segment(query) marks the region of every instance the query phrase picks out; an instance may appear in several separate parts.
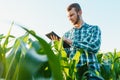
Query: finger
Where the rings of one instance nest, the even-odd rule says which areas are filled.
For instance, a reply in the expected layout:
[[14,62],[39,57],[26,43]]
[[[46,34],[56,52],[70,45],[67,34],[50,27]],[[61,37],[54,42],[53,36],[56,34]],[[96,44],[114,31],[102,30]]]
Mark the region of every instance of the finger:
[[53,39],[56,40],[56,38],[53,34]]
[[51,34],[50,36],[51,40],[53,40],[53,36]]
[[55,36],[55,39],[58,40],[57,36]]

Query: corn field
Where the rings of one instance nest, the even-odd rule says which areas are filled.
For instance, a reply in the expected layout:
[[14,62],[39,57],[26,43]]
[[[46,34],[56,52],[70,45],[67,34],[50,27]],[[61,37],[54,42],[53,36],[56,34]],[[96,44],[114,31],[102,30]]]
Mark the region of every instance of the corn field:
[[[13,23],[12,23],[8,32],[7,35],[1,34],[0,35],[0,80],[78,80],[77,76],[76,78],[76,73],[77,71],[76,66],[78,62],[80,54],[81,54],[81,50],[78,50],[75,55],[72,59],[67,58],[67,56],[62,45],[63,41],[62,39],[59,41],[55,41],[53,46],[52,44],[47,42],[35,33],[35,31],[31,30],[29,30],[23,26]],[[101,74],[90,71],[90,72],[96,76],[101,76],[105,79],[103,80],[120,80],[120,52],[117,52],[115,49],[113,52],[109,52],[105,53],[99,52],[98,51],[97,56],[100,66],[100,70],[102,71],[99,73]],[[22,28],[25,32],[26,33],[19,37],[15,37],[15,36],[10,34],[11,30],[14,25],[16,25]],[[86,77],[83,75],[81,78],[81,80],[86,80]],[[34,37],[35,39],[34,41],[30,36]],[[12,45],[8,45],[12,42],[14,43]],[[85,65],[81,67],[87,67],[86,63]],[[90,70],[86,71],[89,72],[89,71]]]

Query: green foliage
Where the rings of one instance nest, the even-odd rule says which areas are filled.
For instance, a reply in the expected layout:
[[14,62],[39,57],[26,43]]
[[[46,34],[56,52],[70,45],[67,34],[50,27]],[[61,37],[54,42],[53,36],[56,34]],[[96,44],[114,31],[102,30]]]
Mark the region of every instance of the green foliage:
[[[63,78],[60,64],[58,56],[55,55],[51,49],[50,45],[44,40],[35,34],[34,31],[30,31],[27,29],[21,26],[23,29],[27,31],[28,32],[24,35],[16,39],[16,40],[13,47],[12,46],[11,53],[6,58],[4,57],[7,62],[4,62],[5,66],[0,66],[1,67],[1,71],[0,74],[3,75],[4,71],[3,71],[4,69],[2,68],[6,67],[6,65],[10,67],[7,67],[7,72],[6,70],[5,76],[0,76],[1,78],[5,78],[5,80],[21,80],[28,79],[30,80],[38,78],[42,79],[41,78],[45,79],[44,75],[40,77],[38,77],[38,74],[41,74],[41,72],[52,71],[48,73],[53,74],[48,78],[53,78],[55,80],[62,80]],[[27,34],[31,34],[32,36],[36,38],[37,42],[37,43],[29,39],[29,35]],[[3,59],[3,57],[2,55],[0,59],[4,60]],[[47,64],[48,66],[46,66],[46,64],[47,62],[49,64]],[[3,65],[3,63],[0,64]],[[51,67],[48,67],[49,65]],[[45,69],[42,68],[45,67]],[[36,47],[37,45],[37,49]],[[2,38],[2,35],[1,36]],[[56,66],[57,65],[59,66]]]
[[[95,71],[94,71],[87,66],[93,63],[87,63],[80,67],[79,70],[76,68],[77,64],[79,61],[79,57],[80,57],[83,50],[78,50],[72,59],[68,58],[66,53],[62,45],[63,45],[63,39],[60,39],[60,41],[54,41],[52,42],[53,44],[48,43],[43,39],[36,34],[33,30],[29,30],[26,28],[18,24],[15,24],[13,21],[7,35],[1,34],[0,35],[0,79],[7,80],[50,80],[79,80],[79,78],[82,80],[86,80],[86,74],[90,73],[95,76],[93,77],[97,77],[101,78],[101,76],[106,80],[119,80],[120,78],[120,52],[116,52],[116,50],[113,51],[115,52],[102,53],[98,53],[97,56],[100,66],[101,72]],[[17,38],[16,38],[12,35],[10,35],[11,29],[14,24],[20,27],[26,31],[27,32],[23,35]],[[10,39],[14,39],[15,40],[13,45],[9,46],[10,40]],[[77,71],[80,71],[83,75],[84,76],[79,76],[77,75]],[[32,35],[35,39],[33,42],[32,38],[28,35]],[[88,58],[88,54],[86,51],[86,55]]]
[[101,70],[101,74],[105,80],[119,80],[120,78],[120,52],[116,52],[116,50],[114,50],[114,52],[103,53],[99,53],[97,56],[101,66],[100,65]]
[[[6,53],[13,47],[8,47],[9,38],[14,38],[14,36],[10,35],[11,29],[13,25],[13,23],[12,23],[9,30],[7,35],[5,37],[2,33],[0,36],[0,77],[5,77],[6,71],[6,59],[5,57]],[[2,42],[3,40],[3,44]]]

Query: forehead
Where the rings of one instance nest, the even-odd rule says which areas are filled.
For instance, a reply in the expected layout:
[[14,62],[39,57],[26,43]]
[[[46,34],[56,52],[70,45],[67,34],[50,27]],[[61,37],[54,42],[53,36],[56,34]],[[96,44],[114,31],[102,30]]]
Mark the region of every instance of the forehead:
[[70,15],[76,13],[75,8],[73,8],[69,11],[67,11],[67,14]]

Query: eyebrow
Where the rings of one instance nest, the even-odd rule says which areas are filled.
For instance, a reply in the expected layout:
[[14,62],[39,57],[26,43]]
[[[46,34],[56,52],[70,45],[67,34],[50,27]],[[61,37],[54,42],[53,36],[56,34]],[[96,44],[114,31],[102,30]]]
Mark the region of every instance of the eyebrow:
[[74,15],[74,13],[73,13],[69,15],[67,16],[70,17]]

